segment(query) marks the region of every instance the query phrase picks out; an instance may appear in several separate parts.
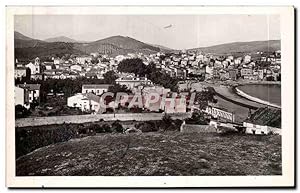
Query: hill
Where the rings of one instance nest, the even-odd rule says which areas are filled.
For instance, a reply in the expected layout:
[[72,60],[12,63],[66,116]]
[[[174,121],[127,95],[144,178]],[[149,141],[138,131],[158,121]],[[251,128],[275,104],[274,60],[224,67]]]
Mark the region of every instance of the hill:
[[45,57],[53,55],[60,56],[64,54],[88,54],[93,52],[97,52],[114,56],[121,54],[134,53],[140,53],[149,54],[159,52],[160,48],[147,44],[129,37],[119,36],[114,36],[100,40],[91,42],[75,42],[77,41],[66,37],[59,37],[47,39],[44,41],[33,39],[25,36],[18,32],[15,32],[15,54],[16,58],[21,59],[31,59],[37,57]]
[[14,31],[14,39],[17,40],[15,39],[22,40],[35,40],[33,39],[28,37],[20,33],[21,32]]
[[61,175],[84,176],[166,176],[164,175],[176,176],[227,175],[281,175],[281,137],[272,135],[268,136],[242,135],[223,135],[208,133],[192,133],[164,132],[162,133],[157,132],[153,133],[131,134],[102,134],[55,144],[38,149],[16,160],[16,176],[36,176],[45,175],[52,176]]
[[36,57],[45,58],[47,58],[51,56],[57,56],[61,57],[65,54],[85,54],[85,53],[81,51],[76,49],[73,43],[59,42],[48,42],[40,40],[27,37],[20,33],[15,31],[14,36],[15,34],[14,39],[15,57],[20,60],[30,60]]
[[[15,32],[15,55],[17,59],[31,59],[37,57],[47,57],[55,55],[60,57],[65,54],[89,54],[93,52],[98,52],[102,54],[106,54],[113,56],[130,53],[137,53],[152,54],[160,51],[165,52],[175,52],[177,51],[160,45],[153,45],[145,43],[129,37],[119,36],[114,36],[91,42],[77,42],[74,40],[64,36],[46,39],[46,41],[42,41],[25,36],[19,32]],[[214,46],[190,49],[192,51],[201,51],[205,53],[224,54],[235,54],[235,55],[247,53],[254,53],[258,51],[270,51],[272,52],[280,49],[280,40],[272,40],[268,41],[239,42],[218,45]]]
[[49,42],[60,42],[71,43],[78,42],[76,40],[69,38],[65,36],[58,36],[60,37],[49,38],[44,40],[44,41]]
[[242,53],[255,53],[259,51],[267,52],[268,51],[272,52],[278,50],[280,50],[281,47],[280,40],[271,40],[267,41],[262,41],[242,42],[238,42],[222,44],[208,47],[205,47],[190,49],[192,51],[201,51],[205,53],[225,54]]
[[169,47],[164,46],[155,44],[151,44],[152,46],[160,48],[161,52],[176,52],[177,50],[169,48]]
[[76,48],[77,48],[82,51],[87,53],[98,52],[103,54],[114,55],[133,53],[141,52],[146,54],[159,52],[160,50],[159,48],[142,42],[129,37],[119,36],[113,36],[104,39],[88,43],[78,44],[76,44]]

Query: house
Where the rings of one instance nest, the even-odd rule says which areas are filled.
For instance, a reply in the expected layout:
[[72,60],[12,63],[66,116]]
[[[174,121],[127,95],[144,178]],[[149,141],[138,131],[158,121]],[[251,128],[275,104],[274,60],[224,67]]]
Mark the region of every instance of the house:
[[43,80],[44,76],[45,75],[41,73],[38,73],[31,75],[31,79],[38,80]]
[[243,126],[247,128],[245,132],[248,134],[259,134],[257,135],[266,134],[277,134],[281,135],[281,110],[276,108],[262,107],[264,108],[260,108],[257,110],[252,114],[243,122]]
[[118,78],[117,80],[116,78],[116,83],[121,85],[125,85],[127,88],[132,89],[137,86],[141,85],[145,85],[150,86],[148,85],[152,85],[154,84],[150,81],[152,80],[147,79],[147,77],[137,77],[133,75],[129,75],[127,76]]
[[229,70],[228,71],[229,75],[229,79],[234,80],[238,79],[237,78],[238,70],[236,69],[231,69]]
[[40,69],[40,59],[37,57],[35,60],[34,64],[31,62],[25,66],[30,69],[32,75],[33,74],[39,73],[41,72]]
[[251,56],[250,55],[246,55],[245,57],[244,55],[244,63],[249,63],[251,60]]
[[24,89],[19,87],[15,86],[15,95],[14,100],[15,98],[14,102],[15,100],[15,106],[18,105],[20,105],[28,109],[29,109],[30,105],[29,106],[28,94],[27,90]]
[[98,112],[100,111],[101,107],[100,108],[101,98],[100,97],[92,93],[79,93],[75,95],[67,98],[67,106],[70,107],[78,108],[82,111],[85,112],[89,111]]
[[242,68],[241,71],[241,75],[244,79],[244,76],[248,76],[253,75],[253,72],[251,68]]
[[90,63],[92,59],[92,56],[79,56],[77,57],[76,58],[76,62],[80,64]]
[[175,72],[176,76],[177,77],[185,79],[187,75],[187,70],[186,70],[183,68],[175,68]]
[[24,89],[27,94],[28,92],[28,102],[31,103],[35,102],[39,102],[40,98],[40,86],[42,85],[38,84],[29,84],[23,83],[25,84],[21,84],[17,85],[17,87]]
[[16,67],[14,73],[14,77],[17,78],[21,78],[26,77],[27,73],[26,75],[27,70],[26,72],[27,68],[25,67]]
[[108,88],[112,85],[106,84],[84,84],[86,85],[82,85],[82,93],[92,93],[99,96],[108,91]]
[[82,66],[81,66],[77,64],[70,66],[70,70],[74,71],[78,71],[81,72],[82,70]]
[[258,69],[258,79],[263,80],[264,78],[264,72],[261,68],[259,71]]

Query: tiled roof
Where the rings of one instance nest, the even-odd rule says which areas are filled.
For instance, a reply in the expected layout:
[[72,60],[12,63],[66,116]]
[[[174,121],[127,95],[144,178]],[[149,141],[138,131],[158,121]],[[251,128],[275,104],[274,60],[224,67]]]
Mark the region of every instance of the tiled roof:
[[40,88],[40,84],[20,84],[18,85],[21,89],[22,88],[30,90],[39,90]]

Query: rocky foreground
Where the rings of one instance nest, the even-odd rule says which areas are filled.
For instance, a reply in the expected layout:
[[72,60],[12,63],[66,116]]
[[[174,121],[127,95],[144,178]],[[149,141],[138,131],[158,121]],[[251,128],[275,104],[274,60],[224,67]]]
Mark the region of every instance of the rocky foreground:
[[93,175],[106,176],[148,175],[152,176],[171,175],[281,175],[281,136],[275,136],[233,135],[224,135],[199,133],[187,134],[176,132],[168,132],[164,133],[118,134],[108,134],[70,140],[71,141],[56,144],[41,148],[17,159],[16,164],[16,176],[64,175],[87,176]]

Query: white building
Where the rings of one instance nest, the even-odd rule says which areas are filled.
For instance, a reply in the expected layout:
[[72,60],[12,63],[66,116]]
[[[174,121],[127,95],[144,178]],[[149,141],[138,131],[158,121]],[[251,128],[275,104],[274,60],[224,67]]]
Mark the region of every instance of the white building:
[[77,64],[70,66],[70,69],[74,71],[78,71],[81,72],[82,70],[82,66],[81,66]]
[[100,97],[92,93],[88,93],[82,94],[84,93],[79,93],[75,95],[67,98],[67,106],[69,107],[73,107],[78,108],[82,111],[90,111],[99,112],[100,108]]
[[101,95],[109,90],[107,89],[112,85],[106,84],[89,84],[87,85],[82,85],[82,93],[94,93],[96,95]]
[[[16,85],[20,88],[24,89],[25,91],[28,95],[28,101],[29,103],[33,103],[34,101],[38,102],[40,98],[40,84],[27,84],[26,83],[22,84]],[[26,95],[25,97],[27,97]]]
[[35,74],[40,73],[40,59],[37,57],[35,60],[34,64],[31,62],[25,66],[28,67],[30,69],[31,73],[31,74]]
[[137,86],[141,85],[145,85],[150,86],[148,85],[152,85],[154,84],[150,81],[152,80],[147,79],[147,77],[136,77],[132,75],[130,75],[125,77],[121,77],[117,79],[116,78],[116,83],[121,85],[125,85],[127,88],[132,89]]
[[14,73],[14,77],[17,78],[21,78],[26,77],[26,67],[16,67]]
[[245,133],[249,134],[264,135],[264,134],[266,135],[272,133],[272,134],[276,134],[281,135],[281,130],[280,128],[272,127],[265,125],[260,125],[248,122],[243,122],[243,126],[247,128],[246,129]]
[[244,62],[247,63],[249,63],[251,60],[251,56],[250,55],[246,55],[244,58]]
[[20,105],[28,109],[30,107],[28,99],[26,90],[22,88],[15,86],[15,95],[14,100],[15,98],[14,102],[15,100],[15,106],[18,105]]
[[76,58],[76,62],[80,64],[90,63],[92,59],[92,56],[79,56],[77,57]]

